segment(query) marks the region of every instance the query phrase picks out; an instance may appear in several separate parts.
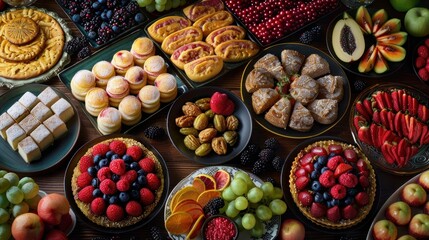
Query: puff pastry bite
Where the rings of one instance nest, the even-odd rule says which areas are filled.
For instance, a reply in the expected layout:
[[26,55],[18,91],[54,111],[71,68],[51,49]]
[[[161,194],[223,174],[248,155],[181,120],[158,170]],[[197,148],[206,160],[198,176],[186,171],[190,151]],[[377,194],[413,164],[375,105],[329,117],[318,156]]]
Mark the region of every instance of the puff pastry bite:
[[167,72],[167,66],[165,61],[162,57],[158,55],[155,55],[150,57],[145,61],[143,69],[144,69],[147,74],[147,83],[152,85],[154,81],[159,74]]
[[160,105],[160,93],[158,88],[152,85],[145,85],[140,91],[138,95],[138,97],[142,103],[142,111],[146,113],[152,113],[159,109]]
[[229,25],[231,25],[234,21],[232,16],[228,11],[224,10],[221,10],[202,17],[201,18],[194,22],[193,26],[198,27],[201,29],[205,37],[211,33],[213,31],[219,28]]
[[290,76],[291,75],[299,73],[300,70],[305,60],[305,55],[295,50],[287,49],[286,49],[281,52],[281,62],[285,70],[286,74]]
[[191,26],[177,31],[169,35],[162,41],[161,48],[164,52],[170,55],[177,49],[182,46],[189,43],[197,41],[201,41],[203,38],[203,33],[202,31],[199,27]]
[[97,118],[97,126],[100,132],[104,135],[106,135],[118,132],[121,130],[121,115],[118,109],[117,109],[113,107],[107,107],[101,111]]
[[302,68],[301,73],[301,74],[311,76],[309,77],[316,78],[322,76],[326,74],[330,73],[329,63],[323,58],[320,55],[316,54],[310,54],[306,59]]
[[167,16],[156,21],[147,28],[147,30],[149,34],[156,42],[161,43],[166,37],[174,32],[175,32],[184,28],[191,26],[191,24],[190,20],[180,16]]
[[228,62],[239,62],[254,56],[259,52],[259,48],[257,44],[249,40],[228,40],[230,41],[223,42],[216,46],[215,50],[215,54],[221,57],[222,57],[223,61]]
[[92,68],[92,72],[96,80],[96,86],[105,89],[108,81],[110,78],[116,75],[116,72],[114,66],[109,62],[104,60],[96,63]]
[[64,122],[66,122],[71,119],[74,115],[74,111],[73,108],[69,102],[63,98],[61,98],[51,106],[51,108],[54,114],[58,115]]
[[[87,70],[79,70],[73,77],[70,84],[72,93],[75,98],[81,101],[85,101],[85,97],[88,91],[92,88],[96,86],[96,80],[94,75],[91,71]],[[50,105],[47,105],[44,100],[41,99],[41,100],[46,106],[50,107]],[[39,97],[40,99],[40,94],[39,93]],[[52,101],[51,106],[53,103]]]
[[117,52],[116,52],[113,57],[111,61],[111,62],[114,67],[117,74],[124,76],[126,72],[130,67],[134,66],[134,56],[127,50],[121,50]]
[[231,40],[237,40],[244,39],[246,35],[245,31],[242,27],[234,25],[228,25],[230,26],[225,26],[220,28],[213,31],[207,36],[205,40],[206,42],[214,47],[224,42]]
[[54,137],[54,139],[57,139],[64,135],[68,130],[66,125],[64,121],[56,115],[54,115],[52,116],[43,122],[43,125],[51,132]]
[[339,101],[343,100],[342,99],[344,94],[344,90],[343,86],[344,82],[343,78],[340,76],[334,76],[329,74],[320,78],[316,79],[319,85],[319,93],[317,98],[323,99],[324,98],[333,99]]
[[102,88],[94,87],[96,88],[93,88],[89,91],[88,92],[85,99],[85,108],[91,116],[97,117],[102,109],[103,109],[109,106],[109,97],[104,89]]
[[270,53],[268,53],[262,57],[254,64],[254,68],[261,68],[270,73],[277,80],[281,82],[286,80],[287,79],[287,75],[278,57]]
[[315,121],[322,124],[330,124],[334,122],[337,118],[338,116],[338,102],[337,100],[329,99],[316,99],[307,106],[308,109],[311,113]]
[[6,138],[9,144],[12,148],[13,150],[17,150],[18,144],[20,141],[26,137],[26,134],[24,130],[20,127],[18,123],[13,123],[6,131]]
[[[59,99],[60,99],[59,95],[50,87],[46,87],[38,96],[39,100],[48,107],[50,107]],[[80,83],[82,83],[82,87],[85,88],[89,86],[94,86],[93,83],[93,78],[90,76],[93,74],[87,73],[90,71],[84,70],[84,75],[88,74],[88,76],[82,76],[84,77]]]
[[184,65],[184,70],[189,79],[190,79],[195,82],[203,82],[214,77],[215,76],[219,73],[220,73],[223,67],[223,61],[221,57],[215,55],[211,55],[209,56],[205,56]]
[[24,119],[19,122],[20,127],[25,131],[28,136],[37,126],[41,124],[38,119],[31,114],[28,114]]
[[133,94],[138,94],[141,88],[147,84],[147,74],[142,67],[138,66],[134,66],[130,68],[126,71],[125,78],[128,81],[130,89],[130,93]]
[[167,73],[163,73],[158,76],[155,81],[154,84],[158,89],[160,92],[160,102],[165,103],[169,102],[176,98],[177,94],[177,82],[175,77],[171,74]]
[[111,78],[108,83],[106,89],[106,91],[109,97],[109,102],[110,106],[117,107],[122,99],[128,95],[130,90],[128,81],[123,77],[121,76],[116,76],[112,78]]
[[205,42],[201,41],[195,41],[197,42],[192,42],[184,45],[175,50],[172,54],[170,58],[174,65],[180,69],[184,69],[185,64],[202,57],[212,55],[214,54],[214,50],[212,46],[209,44]]
[[12,118],[15,122],[19,122],[20,121],[28,115],[29,113],[28,109],[24,107],[21,103],[17,101],[13,105],[8,108],[7,112]]
[[141,120],[142,116],[142,103],[136,96],[130,95],[126,97],[119,103],[118,109],[121,114],[121,119],[122,123],[128,126],[131,126],[137,123]]
[[260,114],[264,112],[276,103],[276,102],[280,97],[280,96],[277,91],[271,88],[260,88],[252,94],[252,107],[256,114]]
[[259,68],[254,68],[247,76],[245,82],[245,87],[247,92],[252,93],[259,89],[260,88],[273,88],[274,86],[274,79],[271,74],[266,71],[266,70]]
[[40,124],[30,135],[34,140],[40,149],[42,151],[43,151],[53,144],[54,138],[50,131],[42,124]]
[[292,109],[292,104],[288,97],[282,97],[271,107],[265,115],[264,117],[268,122],[277,127],[281,128],[286,129],[289,121],[290,116]]
[[155,55],[155,47],[153,43],[153,41],[146,37],[140,37],[136,39],[135,39],[131,47],[130,53],[131,52],[132,53],[134,57],[134,61],[135,65],[140,66],[142,67],[147,58],[151,56]]
[[29,112],[34,116],[41,122],[42,122],[48,118],[53,115],[53,114],[52,110],[45,105],[41,102],[40,102]]
[[296,102],[292,111],[289,122],[289,127],[293,129],[301,132],[305,132],[309,131],[312,127],[314,123],[314,119],[310,111],[304,106],[299,102]]
[[305,106],[314,100],[318,95],[319,91],[319,87],[317,81],[310,77],[306,75],[300,75],[299,78],[292,82],[290,86],[290,93],[293,98],[300,102]]

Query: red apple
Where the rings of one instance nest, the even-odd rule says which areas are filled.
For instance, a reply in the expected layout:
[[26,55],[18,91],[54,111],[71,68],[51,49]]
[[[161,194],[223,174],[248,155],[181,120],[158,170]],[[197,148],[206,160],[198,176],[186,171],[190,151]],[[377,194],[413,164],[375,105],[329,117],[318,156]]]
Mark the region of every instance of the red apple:
[[70,214],[71,213],[69,213],[62,216],[60,224],[56,226],[56,228],[66,233],[68,233],[71,229],[73,226],[73,220]]
[[427,202],[426,203],[423,208],[423,213],[428,214],[429,214],[429,201]]
[[415,240],[417,239],[410,235],[404,235],[400,237],[396,240]]
[[305,228],[303,224],[299,221],[295,219],[286,219],[282,221],[281,230],[281,239],[284,240],[303,240],[305,237]]
[[38,205],[37,212],[44,222],[52,225],[56,225],[60,224],[62,216],[68,214],[70,209],[70,205],[68,201],[65,196],[57,193],[52,193],[47,195],[40,200]]
[[428,239],[429,237],[429,214],[420,213],[415,215],[414,215],[409,224],[408,230],[409,230],[410,235],[411,235],[419,239]]
[[45,239],[50,240],[67,240],[68,238],[66,234],[62,231],[57,229],[52,229],[45,235]]
[[426,170],[426,171],[422,173],[418,179],[418,182],[425,190],[429,191],[429,170]]
[[394,223],[388,220],[384,219],[380,220],[375,223],[372,230],[372,234],[375,240],[396,240],[397,236],[398,233],[397,228]]
[[420,185],[416,183],[410,183],[405,186],[402,191],[401,196],[402,200],[410,205],[414,207],[421,206],[426,202],[427,196],[426,192],[421,185]]
[[38,240],[42,239],[44,232],[44,224],[42,220],[37,214],[31,213],[25,213],[20,215],[15,218],[12,224],[11,230],[13,238],[16,240]]
[[398,201],[389,205],[385,213],[386,218],[394,223],[394,224],[402,226],[408,224],[411,219],[412,215],[412,212],[410,206],[406,203],[402,201]]

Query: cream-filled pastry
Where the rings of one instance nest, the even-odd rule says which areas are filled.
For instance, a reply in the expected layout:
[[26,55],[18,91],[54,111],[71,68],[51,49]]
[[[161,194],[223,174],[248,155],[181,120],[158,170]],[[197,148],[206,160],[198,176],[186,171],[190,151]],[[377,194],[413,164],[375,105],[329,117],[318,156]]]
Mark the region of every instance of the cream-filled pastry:
[[117,108],[122,99],[128,95],[130,90],[128,81],[123,77],[121,76],[115,76],[110,79],[106,87],[106,91],[109,97],[109,105]]
[[100,132],[104,135],[106,135],[119,132],[121,129],[121,114],[118,109],[117,109],[113,107],[107,107],[101,111],[97,118],[97,125]]
[[172,74],[166,73],[161,73],[156,79],[154,83],[154,84],[158,89],[160,92],[160,100],[162,103],[166,103],[171,101],[176,98],[177,94],[177,84],[176,79]]
[[152,85],[145,85],[140,91],[138,95],[139,98],[142,103],[142,111],[146,113],[152,113],[159,109],[160,105],[160,93],[157,87],[156,87]]
[[118,109],[121,114],[122,123],[128,126],[131,126],[137,123],[141,120],[142,116],[142,103],[136,96],[130,95],[126,97],[120,102]]
[[128,82],[130,87],[130,93],[135,95],[139,92],[141,88],[147,84],[147,75],[143,68],[139,66],[133,66],[127,70],[126,75],[125,73],[125,78]]
[[135,39],[132,45],[130,51],[132,55],[133,53],[134,59],[134,64],[143,67],[144,63],[146,59],[154,55],[155,55],[155,47],[152,40],[146,37],[140,37],[136,39]]
[[163,73],[167,72],[167,66],[163,57],[156,55],[148,58],[145,62],[143,67],[146,72],[148,76],[148,84],[153,84],[157,76]]
[[134,57],[129,50],[121,50],[117,52],[116,52],[113,57],[111,62],[115,69],[117,74],[124,76],[126,72],[130,67],[134,66]]
[[96,81],[96,86],[105,89],[108,81],[110,78],[116,75],[116,72],[114,67],[110,62],[106,61],[103,60],[96,63],[92,68],[92,73],[94,74]]
[[71,90],[72,93],[74,97],[81,101],[84,101],[87,93],[90,89],[96,86],[96,80],[94,75],[91,71],[87,70],[83,69],[85,70],[79,70],[73,77],[70,84]]
[[85,108],[92,116],[97,117],[102,109],[103,109],[109,106],[109,97],[107,93],[103,88],[102,88],[97,87],[93,88],[89,91],[88,92],[85,99]]

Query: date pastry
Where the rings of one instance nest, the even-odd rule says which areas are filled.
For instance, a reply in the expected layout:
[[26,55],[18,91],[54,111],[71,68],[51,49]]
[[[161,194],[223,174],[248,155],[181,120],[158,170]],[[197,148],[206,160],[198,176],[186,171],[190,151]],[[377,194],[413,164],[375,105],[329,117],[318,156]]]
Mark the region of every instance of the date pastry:
[[302,66],[305,60],[305,55],[295,50],[287,49],[286,49],[281,52],[281,61],[284,68],[286,72],[289,76],[298,73]]
[[270,53],[268,53],[262,57],[254,64],[254,68],[259,68],[263,69],[268,72],[277,80],[281,82],[285,81],[286,78],[287,80],[287,75],[278,57]]
[[255,68],[247,75],[246,79],[245,84],[246,91],[249,93],[252,93],[261,88],[273,88],[274,86],[274,79],[272,75],[265,70],[260,68]]
[[317,81],[310,77],[306,75],[301,75],[300,77],[291,83],[290,87],[290,93],[293,98],[300,102],[305,106],[307,105],[314,100],[315,100],[318,95],[319,91],[319,85]]
[[283,97],[275,103],[264,116],[265,120],[266,120],[273,125],[281,128],[286,129],[289,121],[290,116],[292,109],[292,104],[288,97]]
[[337,118],[338,114],[338,102],[337,100],[329,99],[316,99],[307,106],[308,109],[311,113],[315,121],[322,124],[330,124],[334,122]]
[[156,42],[161,43],[166,37],[172,33],[185,28],[191,26],[191,22],[185,18],[180,16],[167,16],[156,21],[152,24],[149,26],[147,30],[149,34]]
[[184,65],[199,58],[206,56],[212,55],[214,54],[214,50],[212,46],[205,42],[201,41],[196,41],[198,42],[192,42],[184,45],[174,51],[170,58],[174,65],[180,69],[184,70]]
[[329,63],[323,58],[320,55],[316,54],[311,54],[311,55],[307,57],[304,63],[304,66],[302,67],[301,74],[311,76],[309,77],[316,78],[322,76],[329,73],[330,72]]
[[340,101],[342,100],[344,94],[344,90],[343,86],[344,82],[343,78],[340,76],[334,76],[329,74],[316,80],[319,84],[319,93],[317,98],[322,99],[326,98],[335,100]]
[[299,102],[296,102],[290,118],[289,125],[289,127],[293,129],[301,132],[305,132],[309,131],[312,127],[314,123],[314,119],[310,111],[304,106]]
[[186,74],[192,81],[197,82],[203,82],[215,76],[222,70],[223,66],[223,61],[221,57],[214,55],[209,55],[211,56],[206,56],[193,61],[184,65],[184,70]]
[[255,91],[252,95],[252,107],[256,114],[260,114],[264,112],[264,111],[268,109],[275,104],[280,97],[279,93],[274,89],[270,88],[262,88]]
[[185,28],[175,32],[167,36],[162,42],[161,49],[166,53],[170,55],[177,49],[182,46],[189,43],[197,41],[201,41],[203,38],[203,33],[201,29],[197,27],[191,26],[186,28]]
[[244,39],[246,35],[245,31],[242,27],[234,25],[229,25],[215,30],[209,34],[206,38],[206,42],[215,47],[220,44],[227,41],[231,40],[235,40]]
[[215,49],[215,54],[219,56],[226,62],[237,62],[245,60],[256,55],[259,51],[259,47],[253,42],[249,40],[231,40],[222,43],[218,45]]
[[232,15],[227,11],[223,10],[221,10],[201,18],[195,22],[194,22],[193,26],[198,27],[203,30],[204,36],[208,36],[211,32],[219,28],[230,25],[234,22]]
[[188,6],[183,9],[183,12],[187,18],[188,18],[193,22],[194,22],[202,17],[213,13],[217,11],[222,10],[224,9],[224,5],[222,1],[220,0],[207,0],[199,2]]

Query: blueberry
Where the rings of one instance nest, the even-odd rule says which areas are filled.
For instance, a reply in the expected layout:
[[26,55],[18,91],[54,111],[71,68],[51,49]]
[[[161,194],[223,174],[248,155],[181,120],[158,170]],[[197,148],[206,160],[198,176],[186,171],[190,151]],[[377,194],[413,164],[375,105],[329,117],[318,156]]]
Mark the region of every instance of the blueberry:
[[121,30],[118,26],[114,25],[113,27],[112,25],[112,29],[115,33],[119,33]]
[[143,175],[139,175],[141,176],[138,176],[137,180],[139,184],[144,186],[145,185],[147,184],[147,180],[145,176]]
[[332,204],[331,201],[327,201],[326,204],[328,208],[334,207],[333,206]]
[[87,170],[90,175],[90,176],[95,177],[97,175],[97,171],[96,167],[92,167],[94,166],[90,167],[89,166],[88,170]]
[[94,9],[98,9],[100,7],[100,3],[97,1],[98,2],[94,2],[92,5],[93,10]]
[[314,169],[318,171],[320,171],[323,167],[323,165],[318,162],[315,162],[314,165]]
[[327,160],[328,160],[327,156],[319,156],[317,160],[317,162],[323,166],[325,166],[327,164]]
[[133,189],[132,189],[130,193],[132,199],[137,200],[141,199],[140,198],[140,195],[139,190]]
[[109,159],[111,159],[114,154],[114,152],[112,151],[108,151],[106,154],[106,158]]
[[316,170],[315,170],[311,172],[310,177],[312,180],[317,180],[319,177],[319,172]]
[[119,202],[119,198],[115,195],[114,195],[109,198],[109,202],[110,204],[114,204]]
[[100,168],[99,165],[97,165],[93,167],[96,169],[94,170],[99,171]]
[[328,170],[329,170],[329,168],[325,166],[326,167],[324,167],[319,171],[322,173]]
[[313,181],[311,185],[311,189],[314,191],[318,192],[318,191],[322,190],[322,187],[319,181]]
[[331,202],[332,206],[335,206],[339,205],[339,200],[337,199],[333,199],[329,202]]
[[144,17],[142,13],[137,13],[134,18],[137,23],[140,23],[144,21]]
[[344,202],[345,206],[352,204],[354,202],[354,198],[351,196],[349,196],[345,198]]
[[99,188],[95,188],[93,191],[92,195],[95,197],[102,197],[103,195],[103,194]]
[[125,162],[130,163],[133,161],[132,157],[129,155],[125,154],[125,156],[124,154],[122,158]]
[[106,167],[110,164],[109,163],[107,159],[104,159],[100,160],[99,164],[98,164],[100,168],[105,167]]
[[140,190],[141,187],[139,183],[137,182],[139,181],[136,181],[132,183],[131,188],[135,190]]
[[113,15],[113,11],[112,10],[108,10],[106,13],[106,17],[109,19],[111,19]]
[[95,31],[91,31],[88,33],[88,37],[91,39],[95,39],[97,37],[97,33]]
[[129,0],[121,0],[121,6],[126,6],[129,2]]
[[358,193],[357,189],[353,188],[349,188],[351,189],[347,189],[347,195],[353,197]]
[[315,193],[314,198],[314,202],[320,203],[324,201],[323,196],[320,192],[316,192],[318,193]]
[[144,175],[145,177],[146,173],[143,169],[141,169],[137,171],[137,173],[140,177],[140,175]]
[[111,160],[118,159],[120,159],[119,155],[117,154],[113,154],[111,158]]
[[106,194],[102,194],[104,195],[102,197],[105,202],[109,202],[110,196]]
[[108,21],[109,17],[108,19],[107,14],[104,10],[100,15],[100,18],[104,21]]
[[329,153],[328,158],[328,159],[333,157],[337,155],[336,153],[333,152]]
[[116,174],[112,174],[111,178],[112,180],[112,181],[116,182],[120,180],[120,176]]
[[93,161],[95,165],[98,165],[99,161],[104,158],[103,157],[101,154],[96,154],[98,155],[94,156]]
[[328,201],[329,199],[330,201],[332,197],[331,196],[329,192],[324,192],[323,194],[323,198]]
[[109,23],[103,22],[102,22],[100,26],[100,28],[104,28],[109,25],[107,24]]
[[107,0],[99,0],[97,1],[101,4],[105,4]]
[[130,198],[129,194],[125,192],[121,192],[119,195],[119,198],[122,203],[126,203],[128,202]]
[[81,19],[80,15],[78,14],[74,14],[72,17],[72,21],[76,23],[79,23]]
[[99,184],[100,182],[98,178],[94,178],[91,180],[91,184],[92,186],[97,188],[98,186],[99,188]]
[[139,164],[137,162],[133,162],[129,164],[130,168],[130,169],[138,171],[140,168]]
[[127,163],[125,163],[125,165],[126,171],[130,170],[130,165]]

